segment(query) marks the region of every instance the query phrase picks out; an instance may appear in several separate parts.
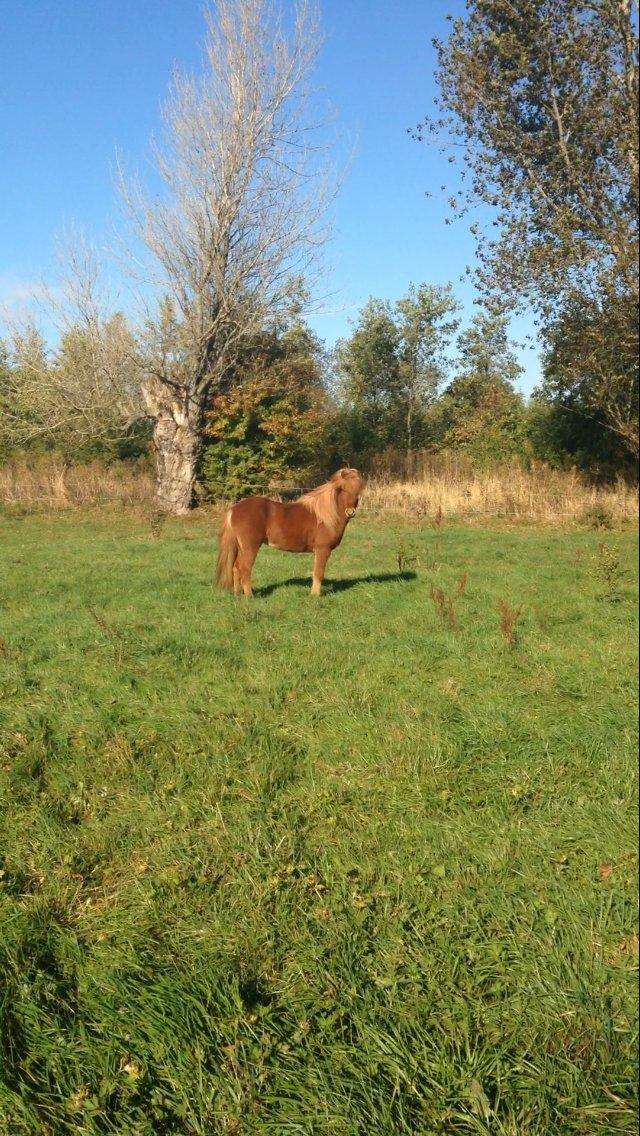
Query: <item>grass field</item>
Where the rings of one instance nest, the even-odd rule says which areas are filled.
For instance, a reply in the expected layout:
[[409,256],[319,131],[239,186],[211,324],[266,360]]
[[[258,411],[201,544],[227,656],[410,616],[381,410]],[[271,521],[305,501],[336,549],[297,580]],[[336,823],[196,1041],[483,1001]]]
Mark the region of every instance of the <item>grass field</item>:
[[1,1133],[5,1136],[34,1134],[387,1136],[461,1133],[539,1136],[635,1131],[637,924],[636,896],[635,655],[636,583],[634,533],[413,527],[356,520],[329,565],[327,594],[317,602],[308,596],[309,559],[262,551],[253,576],[258,595],[250,605],[212,590],[213,523],[201,515],[151,530],[146,522],[115,512],[0,520],[2,863],[0,867],[0,960],[2,1035]]

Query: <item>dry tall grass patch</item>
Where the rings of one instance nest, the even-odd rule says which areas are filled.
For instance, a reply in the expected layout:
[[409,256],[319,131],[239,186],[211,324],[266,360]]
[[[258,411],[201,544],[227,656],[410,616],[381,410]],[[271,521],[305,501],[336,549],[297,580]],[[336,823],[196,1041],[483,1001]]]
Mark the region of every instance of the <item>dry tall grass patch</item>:
[[[555,471],[539,463],[526,471],[516,464],[486,471],[475,469],[463,459],[436,456],[424,459],[419,474],[411,480],[371,479],[361,502],[365,513],[398,515],[409,521],[431,525],[439,534],[445,518],[469,521],[486,518],[503,518],[513,523],[558,524],[577,523],[599,528],[637,522],[637,490],[621,481],[610,487],[591,486],[577,471]],[[154,477],[147,465],[123,461],[108,463],[96,460],[83,464],[68,463],[58,454],[21,455],[0,466],[0,504],[32,510],[55,510],[112,503],[154,509]]]
[[395,514],[422,524],[426,519],[439,526],[443,517],[467,520],[489,517],[502,518],[515,522],[546,524],[590,524],[592,516],[607,516],[614,525],[638,521],[638,490],[620,481],[613,486],[601,487],[590,484],[576,471],[558,471],[537,463],[528,470],[516,465],[485,471],[472,469],[467,464],[434,460],[432,468],[425,468],[419,477],[410,481],[371,480],[362,503],[368,511]]
[[154,494],[154,479],[149,469],[131,462],[115,462],[110,464],[97,460],[82,464],[67,463],[59,454],[44,454],[36,456],[23,456],[10,460],[0,467],[0,502],[8,506],[39,510],[58,510],[81,506],[90,506],[114,503],[125,505],[151,505]]

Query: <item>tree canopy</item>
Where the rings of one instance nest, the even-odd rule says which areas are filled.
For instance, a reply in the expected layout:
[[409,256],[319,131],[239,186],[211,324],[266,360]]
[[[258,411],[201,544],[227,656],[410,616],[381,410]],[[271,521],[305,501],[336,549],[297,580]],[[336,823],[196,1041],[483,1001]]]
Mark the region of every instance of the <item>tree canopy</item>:
[[458,326],[459,305],[450,286],[436,286],[423,283],[418,286],[411,285],[406,296],[393,303],[371,298],[363,308],[352,337],[338,342],[336,349],[337,366],[341,379],[341,393],[356,414],[368,420],[368,425],[381,441],[402,446],[408,455],[424,440],[421,425],[423,412],[435,399],[447,373],[448,361],[446,350]]
[[[465,15],[454,20],[449,39],[436,42],[440,114],[419,126],[418,137],[444,137],[452,161],[461,163],[461,186],[450,199],[456,215],[470,219],[478,240],[477,284],[493,307],[532,306],[538,314],[554,372],[581,389],[583,403],[605,428],[614,432],[632,454],[638,453],[637,408],[637,327],[633,333],[628,315],[638,304],[638,55],[637,8],[628,0],[469,0]],[[560,329],[567,333],[574,359],[560,349]],[[477,219],[472,216],[476,206],[484,206]]]

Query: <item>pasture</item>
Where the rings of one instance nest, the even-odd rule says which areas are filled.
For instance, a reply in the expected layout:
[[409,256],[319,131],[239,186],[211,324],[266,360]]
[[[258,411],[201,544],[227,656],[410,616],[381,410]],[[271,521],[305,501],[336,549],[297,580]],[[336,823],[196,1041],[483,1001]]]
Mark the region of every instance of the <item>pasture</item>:
[[325,596],[309,597],[310,558],[262,550],[254,571],[255,600],[248,604],[212,589],[215,519],[203,514],[157,526],[115,509],[0,520],[1,696],[0,974],[3,982],[0,1129],[3,1135],[352,1136],[479,1134],[491,1136],[554,1136],[635,1131],[637,929],[635,838],[636,806],[636,536],[632,532],[415,526],[358,517],[330,562]]

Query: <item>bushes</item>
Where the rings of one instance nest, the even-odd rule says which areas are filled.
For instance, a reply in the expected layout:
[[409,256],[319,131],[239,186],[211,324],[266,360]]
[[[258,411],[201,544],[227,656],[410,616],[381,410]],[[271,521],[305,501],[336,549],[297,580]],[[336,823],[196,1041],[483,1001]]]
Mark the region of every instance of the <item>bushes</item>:
[[237,444],[220,440],[212,444],[205,445],[201,457],[198,484],[200,496],[205,500],[210,499],[238,498],[266,492],[272,482],[283,476],[285,466],[261,447],[254,448],[248,444]]

